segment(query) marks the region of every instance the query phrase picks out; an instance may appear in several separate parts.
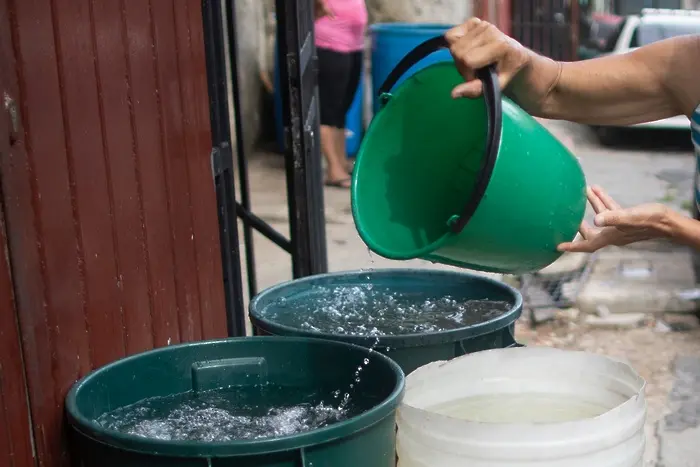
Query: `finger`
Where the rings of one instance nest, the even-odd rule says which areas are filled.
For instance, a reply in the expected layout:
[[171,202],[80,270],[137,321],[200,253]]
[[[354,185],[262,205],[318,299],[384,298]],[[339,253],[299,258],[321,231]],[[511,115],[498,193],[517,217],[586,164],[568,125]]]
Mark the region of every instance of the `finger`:
[[482,94],[483,90],[483,83],[479,80],[474,80],[467,82],[463,83],[455,87],[452,91],[452,98],[460,98],[464,97],[469,98],[474,98],[478,97]]
[[607,210],[607,208],[602,200],[598,196],[596,192],[589,186],[587,189],[587,196],[589,203],[595,212],[597,214],[603,212]]
[[566,242],[558,245],[557,250],[561,252],[569,252],[590,253],[596,250],[595,249],[592,243],[587,241],[579,241],[577,242]]
[[579,231],[580,235],[586,240],[592,239],[595,233],[595,232],[593,228],[588,222],[584,221],[583,221],[580,226]]
[[506,45],[503,41],[497,40],[492,40],[484,34],[479,39],[478,37],[470,50],[460,56],[462,63],[473,70],[477,70],[498,62],[504,55],[507,49]]
[[611,226],[620,227],[629,227],[637,225],[636,218],[627,211],[629,210],[616,210],[614,211],[607,211],[596,215],[594,222],[596,226],[601,227]]
[[596,194],[597,198],[601,200],[606,207],[611,210],[619,210],[623,208],[607,194],[608,193],[599,186],[591,186],[592,191]]
[[499,72],[498,78],[499,80],[500,89],[506,89],[514,77],[516,73],[508,72]]
[[479,18],[473,17],[468,20],[462,24],[454,27],[449,30],[445,33],[445,38],[447,42],[451,45],[455,43],[465,36],[468,32],[478,25],[483,22]]

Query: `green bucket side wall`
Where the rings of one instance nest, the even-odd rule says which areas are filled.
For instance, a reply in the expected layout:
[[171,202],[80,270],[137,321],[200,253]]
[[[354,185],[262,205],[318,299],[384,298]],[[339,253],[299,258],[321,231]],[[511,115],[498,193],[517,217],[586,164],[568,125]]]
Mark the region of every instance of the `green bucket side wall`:
[[445,245],[425,258],[491,272],[520,273],[540,270],[553,262],[562,255],[556,248],[558,244],[572,240],[578,231],[586,210],[586,181],[580,164],[564,145],[536,120],[507,98],[503,98],[503,128],[499,155],[486,192],[474,215],[460,235],[451,237]]
[[390,416],[363,431],[343,439],[295,450],[246,456],[212,458],[163,456],[156,452],[148,454],[119,449],[97,441],[73,430],[70,435],[72,449],[71,458],[75,466],[86,467],[359,467],[395,467],[395,416]]
[[[453,99],[449,92],[463,80],[452,63],[442,63],[430,66],[409,78],[396,89],[395,93],[373,119],[357,157],[352,192],[355,221],[362,237],[378,254],[395,259],[408,259],[420,256],[432,250],[448,231],[447,220],[461,211],[473,188],[484,152],[486,135],[485,105],[483,99]],[[424,118],[427,111],[431,114],[431,119]],[[445,91],[436,93],[435,88]]]
[[[518,344],[515,338],[515,324],[513,323],[506,327],[480,335],[459,339],[452,342],[445,342],[434,344],[429,342],[411,347],[389,347],[378,345],[374,350],[390,358],[399,365],[406,375],[427,364],[438,361],[447,361],[468,354],[486,350],[507,348]],[[277,327],[269,325],[263,321],[251,317],[254,327],[254,335],[269,336],[309,336],[313,333],[300,330],[296,331],[281,330]],[[331,336],[329,339],[345,342],[344,336]],[[370,349],[373,345],[372,340],[368,339],[365,345]],[[519,312],[515,318],[519,317]]]

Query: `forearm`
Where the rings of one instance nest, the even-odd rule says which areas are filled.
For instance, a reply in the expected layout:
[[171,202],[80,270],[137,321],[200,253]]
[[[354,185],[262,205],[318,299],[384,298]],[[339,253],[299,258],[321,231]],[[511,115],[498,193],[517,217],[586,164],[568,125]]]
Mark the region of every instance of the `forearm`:
[[546,118],[563,119],[584,123],[603,125],[626,125],[656,120],[690,112],[700,96],[686,95],[687,88],[696,88],[696,70],[688,64],[700,59],[700,40],[695,36],[660,42],[630,53],[577,62],[559,63],[533,53],[530,63],[520,72],[506,92],[531,114]]
[[670,235],[673,240],[678,243],[687,245],[699,251],[700,251],[700,221],[690,218],[678,213],[674,212],[669,215],[668,225],[670,226]]

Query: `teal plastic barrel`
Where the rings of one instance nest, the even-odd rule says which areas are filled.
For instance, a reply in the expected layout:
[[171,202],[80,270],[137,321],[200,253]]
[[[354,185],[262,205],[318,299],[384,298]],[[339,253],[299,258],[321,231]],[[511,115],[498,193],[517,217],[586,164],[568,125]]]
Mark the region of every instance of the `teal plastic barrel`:
[[383,105],[370,124],[357,157],[351,191],[353,217],[360,236],[372,251],[386,258],[401,260],[417,258],[482,271],[516,274],[540,270],[560,257],[557,244],[574,239],[584,215],[586,204],[586,181],[578,160],[545,128],[508,98],[501,96],[495,71],[489,68],[477,72],[484,85],[484,97],[477,99],[452,99],[451,90],[463,81],[453,62],[434,64],[414,74],[390,92],[396,82],[418,61],[447,45],[444,37],[439,36],[424,43],[407,55],[386,80],[380,91]]
[[[379,23],[371,25],[369,29],[371,42],[372,86],[374,92],[373,97],[373,109],[375,113],[379,110],[378,91],[395,66],[399,64],[403,58],[417,46],[426,40],[445,33],[452,25],[427,23],[409,23],[397,22],[395,23]],[[397,81],[396,86],[416,72],[432,64],[452,60],[449,50],[442,50],[423,58],[417,62]]]
[[[77,383],[67,396],[66,409],[71,431],[73,464],[83,467],[350,467],[395,467],[395,412],[403,395],[404,377],[400,368],[390,359],[361,347],[344,343],[304,338],[253,337],[186,344],[159,349],[124,359],[96,371]],[[107,428],[96,420],[112,412],[146,400],[181,395],[197,399],[213,390],[236,390],[240,398],[233,401],[238,405],[255,404],[264,414],[267,409],[263,391],[281,387],[285,390],[274,389],[277,395],[308,393],[312,399],[334,397],[347,390],[359,415],[310,431],[275,438],[241,439],[213,442],[147,438]],[[363,368],[360,381],[356,381],[359,366]],[[212,431],[221,429],[221,423],[212,425]]]
[[[264,335],[316,337],[351,343],[374,349],[386,355],[399,364],[406,374],[424,365],[435,361],[446,360],[473,352],[516,345],[514,325],[522,311],[522,298],[519,292],[506,284],[478,275],[452,271],[409,269],[384,269],[368,271],[354,271],[324,274],[295,280],[274,286],[258,294],[250,303],[249,316],[255,332]],[[394,335],[352,335],[345,333],[318,331],[289,323],[275,317],[287,313],[298,314],[300,319],[292,319],[297,323],[301,323],[313,313],[322,312],[320,304],[328,293],[336,293],[337,289],[352,290],[353,288],[378,291],[384,294],[398,296],[402,306],[413,305],[420,307],[427,302],[446,297],[461,303],[473,300],[486,300],[508,302],[508,310],[495,317],[476,321],[459,328],[434,332]],[[378,307],[386,304],[370,304],[370,315],[375,314]],[[342,293],[338,293],[338,300],[343,300]]]

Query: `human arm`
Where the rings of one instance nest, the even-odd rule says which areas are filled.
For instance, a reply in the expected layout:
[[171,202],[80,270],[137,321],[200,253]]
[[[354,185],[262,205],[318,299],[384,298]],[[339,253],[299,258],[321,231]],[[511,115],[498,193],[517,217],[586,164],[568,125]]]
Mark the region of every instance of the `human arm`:
[[445,34],[457,66],[468,81],[454,89],[453,96],[475,97],[481,93],[481,84],[474,80],[473,70],[492,64],[496,65],[501,86],[507,94],[528,112],[539,117],[570,120],[582,123],[602,125],[625,125],[657,120],[678,115],[690,116],[700,101],[700,88],[697,77],[697,65],[700,61],[700,35],[679,37],[654,43],[629,53],[576,62],[557,62],[527,49],[487,22],[472,19]]
[[700,222],[683,215],[662,204],[647,204],[624,209],[599,187],[590,187],[587,191],[588,199],[596,214],[594,227],[585,222],[580,227],[580,237],[576,240],[559,245],[559,251],[578,252],[592,252],[611,245],[622,246],[641,241],[664,238],[700,250]]
[[334,16],[333,12],[327,4],[325,0],[315,0],[315,13],[316,19],[327,17],[333,18]]

